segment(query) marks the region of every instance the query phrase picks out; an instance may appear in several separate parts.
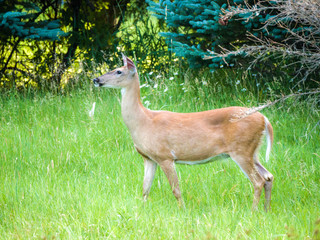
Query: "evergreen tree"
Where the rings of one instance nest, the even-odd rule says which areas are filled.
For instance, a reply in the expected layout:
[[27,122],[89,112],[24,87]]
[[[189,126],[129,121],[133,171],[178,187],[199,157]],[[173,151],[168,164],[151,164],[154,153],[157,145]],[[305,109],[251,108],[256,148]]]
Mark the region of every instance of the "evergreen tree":
[[[171,32],[161,33],[177,56],[184,57],[188,60],[190,67],[196,68],[202,66],[207,65],[211,68],[215,68],[222,67],[226,65],[233,66],[236,62],[235,60],[240,56],[245,56],[246,52],[238,52],[237,56],[234,54],[230,54],[223,59],[220,57],[215,57],[210,60],[203,60],[204,56],[213,55],[221,52],[223,48],[232,50],[245,44],[249,41],[246,35],[248,31],[255,36],[266,36],[277,41],[285,39],[287,29],[282,29],[275,25],[262,28],[264,24],[269,18],[273,17],[277,10],[270,10],[262,11],[256,16],[253,12],[241,13],[230,19],[223,17],[224,13],[231,9],[238,7],[246,8],[246,4],[253,5],[255,0],[246,1],[242,0],[177,0],[173,1],[167,0],[161,0],[157,3],[150,0],[146,0],[149,5],[149,10],[153,12],[156,17],[165,21],[168,27],[171,27]],[[302,26],[298,26],[292,23],[292,31],[298,31],[301,27],[308,31],[307,27]],[[270,1],[270,5],[277,4],[276,2]],[[282,21],[290,21],[290,19],[282,19]]]
[[23,2],[11,2],[13,1],[5,2],[4,0],[0,0],[0,34],[3,39],[9,36],[18,37],[24,39],[51,40],[59,40],[59,36],[66,36],[66,33],[60,29],[60,24],[58,20],[42,20],[34,21],[40,13],[41,15],[41,9],[37,5],[33,3]]
[[80,60],[90,64],[94,58],[103,61],[103,55],[115,51],[117,46],[116,39],[116,34],[122,22],[129,0],[71,0],[67,1],[55,0],[0,0],[0,87],[9,88],[16,86],[31,86],[44,89],[49,88],[61,87],[61,82],[64,72],[69,68],[73,61]]
[[[39,44],[35,44],[34,51],[35,54],[30,54],[29,48],[20,46],[23,41],[24,46],[30,46],[30,43],[34,41],[41,41],[45,40],[53,42],[60,39],[60,37],[69,35],[60,29],[61,26],[59,20],[55,19],[45,19],[41,16],[46,12],[48,8],[52,7],[52,4],[45,4],[40,8],[38,4],[24,1],[17,1],[0,0],[0,64],[0,87],[12,87],[17,79],[35,76],[29,68],[32,64],[28,64],[29,61],[34,61],[35,59],[30,56],[34,56],[40,60],[43,56],[43,51],[39,51]],[[9,77],[13,79],[13,81],[9,81]]]

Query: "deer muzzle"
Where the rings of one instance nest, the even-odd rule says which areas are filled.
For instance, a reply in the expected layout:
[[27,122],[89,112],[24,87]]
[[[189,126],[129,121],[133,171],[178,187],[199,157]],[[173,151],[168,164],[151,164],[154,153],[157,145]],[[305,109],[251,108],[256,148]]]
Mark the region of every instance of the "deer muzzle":
[[103,85],[101,84],[99,78],[95,78],[94,80],[93,78],[93,82],[95,87],[99,87]]

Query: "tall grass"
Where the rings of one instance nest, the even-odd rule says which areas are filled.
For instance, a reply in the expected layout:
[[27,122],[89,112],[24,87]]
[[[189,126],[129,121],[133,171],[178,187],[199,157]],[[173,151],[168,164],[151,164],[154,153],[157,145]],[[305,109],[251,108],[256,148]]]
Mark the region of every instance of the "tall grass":
[[[222,161],[204,165],[190,166],[176,165],[186,209],[178,209],[165,175],[158,169],[148,202],[144,204],[142,200],[143,160],[135,151],[129,133],[121,119],[120,106],[120,93],[115,90],[94,88],[90,85],[80,90],[75,90],[65,95],[37,94],[23,97],[14,93],[0,98],[0,238],[7,239],[211,239],[319,239],[320,223],[320,177],[319,110],[307,101],[303,102],[290,101],[263,111],[273,125],[276,136],[270,161],[264,162],[264,146],[261,152],[261,162],[275,177],[272,199],[272,211],[265,213],[261,202],[258,212],[251,212],[253,193],[251,185],[233,161]],[[272,92],[267,85],[254,83],[255,87],[243,77],[225,73],[202,73],[195,76],[189,72],[183,74],[173,71],[168,75],[147,74],[141,77],[142,102],[150,108],[185,112],[198,111],[234,105],[255,106],[266,100],[266,96]],[[97,102],[95,114],[92,119],[88,114],[93,102]]]

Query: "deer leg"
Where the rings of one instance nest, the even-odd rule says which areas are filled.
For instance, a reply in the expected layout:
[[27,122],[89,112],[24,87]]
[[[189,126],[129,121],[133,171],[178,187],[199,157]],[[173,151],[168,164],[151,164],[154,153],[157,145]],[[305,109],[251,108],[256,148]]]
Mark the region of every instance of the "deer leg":
[[271,194],[272,187],[273,181],[273,177],[272,180],[270,180],[266,181],[265,186],[264,184],[265,192],[265,203],[264,207],[266,212],[269,210],[270,210]]
[[273,181],[274,178],[272,174],[263,167],[260,162],[259,162],[257,157],[255,157],[255,165],[257,168],[259,172],[265,180],[266,180],[264,185],[265,193],[265,203],[264,205],[266,213],[270,208],[271,197],[271,193]]
[[155,174],[157,167],[157,163],[149,159],[144,157],[144,173],[143,190],[143,197],[144,201],[146,201],[150,192],[150,190]]
[[181,195],[177,174],[175,168],[174,162],[171,160],[167,160],[163,161],[159,164],[161,168],[165,174],[169,182],[172,189],[172,191],[178,202],[179,206],[179,207],[183,207],[184,205]]
[[264,187],[265,181],[265,180],[261,175],[254,164],[253,157],[247,157],[236,155],[230,155],[235,162],[237,163],[244,173],[246,175],[253,185],[254,191],[254,197],[253,201],[252,210],[256,210],[261,196],[262,188]]

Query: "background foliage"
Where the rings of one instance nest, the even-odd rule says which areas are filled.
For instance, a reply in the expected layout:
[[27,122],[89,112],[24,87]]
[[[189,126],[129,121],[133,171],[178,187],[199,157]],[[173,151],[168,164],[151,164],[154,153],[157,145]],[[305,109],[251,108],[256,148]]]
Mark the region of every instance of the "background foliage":
[[4,24],[0,25],[1,31],[1,63],[0,67],[1,71],[1,86],[7,88],[33,86],[46,89],[51,88],[60,87],[62,83],[62,79],[63,75],[73,62],[85,61],[84,66],[90,66],[90,62],[94,59],[103,60],[104,55],[116,51],[116,46],[114,42],[118,30],[122,22],[129,1],[91,1],[71,0],[67,1],[53,0],[39,1],[35,0],[28,4],[24,1],[17,0],[15,1],[2,1],[0,18]]
[[[224,67],[247,68],[252,61],[257,58],[257,54],[245,46],[260,46],[263,41],[269,45],[263,51],[258,47],[261,62],[250,67],[268,78],[272,74],[285,76],[285,88],[291,88],[302,79],[307,87],[318,87],[319,57],[319,34],[318,29],[320,21],[317,17],[320,9],[319,3],[309,0],[303,0],[301,6],[297,3],[291,8],[287,0],[263,1],[258,2],[238,0],[230,1],[221,0],[163,1],[158,2],[137,0],[110,0],[74,0],[62,1],[58,0],[32,1],[16,0],[12,1],[1,0],[0,15],[0,88],[5,89],[17,88],[21,90],[29,88],[57,91],[66,90],[66,85],[81,86],[84,82],[79,80],[78,74],[91,75],[104,72],[118,64],[121,52],[125,52],[139,63],[140,72],[168,71],[169,67],[204,69],[208,66],[212,71]],[[288,49],[292,50],[290,56],[285,54]],[[177,57],[188,60],[179,62]],[[298,10],[304,14],[295,14]],[[95,65],[104,62],[103,66]]]
[[286,74],[289,80],[294,79],[295,82],[309,80],[308,84],[315,86],[312,82],[317,79],[320,68],[319,62],[320,50],[319,15],[320,3],[312,0],[306,0],[295,2],[284,0],[267,1],[219,0],[214,1],[204,0],[182,0],[178,1],[162,0],[158,2],[147,0],[150,6],[148,9],[153,12],[156,17],[166,22],[169,31],[160,33],[171,46],[176,55],[187,59],[190,67],[197,68],[208,66],[212,69],[222,68],[226,66],[237,67],[246,66],[260,54],[260,64],[254,65],[260,72]]

